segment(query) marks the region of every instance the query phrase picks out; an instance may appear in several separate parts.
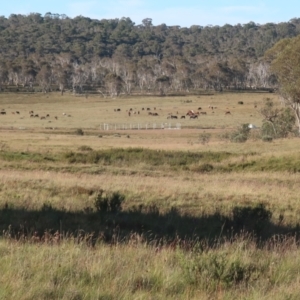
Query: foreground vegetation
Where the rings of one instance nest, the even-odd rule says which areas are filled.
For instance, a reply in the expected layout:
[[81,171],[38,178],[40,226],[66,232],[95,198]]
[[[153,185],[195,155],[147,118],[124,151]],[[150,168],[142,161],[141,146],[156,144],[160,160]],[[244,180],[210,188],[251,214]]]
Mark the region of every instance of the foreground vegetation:
[[254,242],[245,236],[233,242],[229,240],[221,245],[217,243],[212,248],[198,242],[190,251],[185,251],[178,248],[158,248],[145,244],[139,236],[133,235],[128,243],[111,245],[100,244],[93,248],[77,242],[76,238],[71,237],[66,241],[56,244],[38,244],[0,241],[0,249],[2,258],[0,264],[2,272],[1,281],[1,299],[31,299],[35,298],[44,299],[148,299],[152,297],[159,299],[230,299],[235,298],[242,299],[299,299],[299,251],[298,247],[293,239],[286,239],[280,242],[273,241],[262,248],[257,248]]
[[[298,199],[299,169],[299,140],[291,135],[266,142],[259,137],[259,131],[253,130],[243,143],[232,142],[231,136],[241,124],[249,120],[261,125],[263,117],[253,107],[261,107],[265,94],[243,95],[221,94],[200,98],[190,96],[191,104],[167,96],[162,103],[160,98],[120,99],[107,102],[94,98],[88,100],[67,96],[51,98],[1,95],[1,103],[7,112],[19,111],[20,115],[13,114],[1,115],[0,148],[0,252],[1,258],[0,298],[7,299],[231,299],[299,299],[299,218],[300,208]],[[114,107],[121,107],[123,111],[131,107],[156,107],[164,120],[171,109],[181,112],[200,106],[207,107],[212,104],[218,107],[216,111],[179,130],[149,130],[99,131],[99,118],[104,122],[114,117],[120,122],[129,122],[127,113],[114,115]],[[32,110],[45,113],[50,112],[51,119],[46,121],[29,118],[27,111]],[[233,114],[228,118],[221,109],[229,107]],[[149,122],[149,116],[140,114],[140,121]],[[64,111],[71,114],[70,118],[61,117]],[[47,130],[49,120],[55,129]],[[57,121],[53,115],[60,115]],[[243,101],[243,106],[236,102]]]

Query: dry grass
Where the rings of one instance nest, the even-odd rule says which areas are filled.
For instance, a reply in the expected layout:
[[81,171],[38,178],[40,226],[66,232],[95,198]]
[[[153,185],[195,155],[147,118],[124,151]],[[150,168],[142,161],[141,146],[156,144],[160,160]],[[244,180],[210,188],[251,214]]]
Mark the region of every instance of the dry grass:
[[[67,242],[63,242],[58,246],[12,243],[0,241],[0,251],[2,258],[0,262],[1,272],[1,298],[6,299],[145,299],[153,298],[158,299],[230,299],[234,298],[255,299],[296,299],[299,295],[299,250],[292,246],[282,251],[275,249],[271,252],[266,249],[257,249],[251,245],[251,241],[241,240],[235,244],[225,245],[214,251],[200,253],[196,252],[189,255],[179,250],[163,249],[158,251],[151,247],[147,246],[133,238],[126,246],[118,245],[112,247],[104,245],[100,245],[93,249],[81,244],[77,244],[71,239]],[[232,275],[231,270],[235,266],[241,272],[251,272],[241,282],[231,285],[222,274]],[[204,275],[196,268],[192,267],[196,265],[203,268]],[[213,263],[217,258],[221,265],[217,266]],[[224,264],[225,270],[220,266]],[[226,257],[226,262],[221,259]]]
[[[235,126],[242,123],[252,123],[260,125],[261,121],[261,117],[254,105],[260,106],[263,99],[269,95],[264,93],[242,94],[219,94],[208,96],[170,97],[126,97],[114,99],[102,98],[98,96],[91,96],[87,99],[70,95],[61,96],[58,94],[53,93],[48,95],[38,94],[25,95],[5,94],[0,94],[0,102],[1,108],[7,110],[7,115],[1,115],[1,127],[12,128],[41,129],[48,127],[53,127],[58,129],[83,128],[98,129],[102,123],[119,124],[128,124],[133,123],[150,124],[154,122],[158,124],[165,123],[170,123],[167,117],[169,113],[177,115],[179,119],[182,115],[186,115],[187,111],[193,109],[195,112],[200,106],[208,115],[201,115],[198,120],[181,119],[177,120],[182,124],[182,127],[193,128],[205,128],[222,129]],[[48,115],[49,113],[50,117],[42,120],[39,118],[30,118],[29,113],[32,109],[39,117]],[[146,108],[150,108],[153,113],[154,110],[160,115],[157,117],[149,116]],[[134,111],[140,111],[140,114],[132,114],[129,117],[127,112],[130,108]],[[224,115],[227,110],[231,111],[231,115]],[[244,104],[239,106],[238,102],[242,99]],[[212,111],[209,106],[218,107]],[[122,110],[119,112],[114,112],[118,108]],[[21,114],[11,114],[17,111]],[[191,103],[185,103],[188,99]],[[57,120],[53,117],[57,116]]]
[[[0,299],[222,299],[299,299],[299,249],[297,240],[287,237],[280,241],[269,241],[264,248],[259,248],[254,241],[245,236],[241,239],[224,242],[217,246],[205,246],[203,251],[197,246],[190,251],[165,247],[157,248],[158,241],[146,242],[141,235],[131,235],[126,243],[106,245],[101,243],[91,248],[72,235],[59,244],[35,243],[4,239],[0,239],[0,266],[2,274],[0,281]],[[173,97],[126,97],[115,99],[105,99],[98,96],[78,97],[54,94],[44,95],[26,95],[0,94],[0,108],[7,110],[7,115],[0,115],[0,152],[5,153],[13,152],[40,153],[51,156],[70,151],[77,151],[82,146],[88,146],[95,150],[136,147],[170,151],[201,152],[228,152],[234,154],[222,162],[214,162],[214,166],[248,163],[252,161],[266,161],[271,158],[298,157],[299,139],[294,138],[265,143],[254,138],[242,144],[231,143],[220,136],[242,123],[261,124],[261,117],[256,109],[269,94],[223,94],[205,96]],[[223,216],[230,216],[234,207],[253,206],[262,202],[272,213],[271,225],[298,228],[300,208],[298,196],[299,173],[260,171],[253,172],[247,171],[200,173],[196,171],[200,161],[189,170],[147,165],[147,161],[129,165],[70,164],[64,160],[35,162],[28,160],[4,160],[0,161],[0,208],[5,216],[5,206],[13,210],[40,211],[45,204],[62,212],[82,212],[87,207],[92,207],[98,190],[117,191],[127,196],[122,210],[127,211],[140,205],[155,205],[163,213],[175,207],[180,214],[197,217],[219,213]],[[167,123],[168,113],[183,115],[190,109],[200,108],[208,113],[197,120],[180,120],[183,130],[150,130],[102,131],[98,128],[104,123],[120,124],[133,122],[148,123]],[[251,280],[245,277],[240,283],[232,282],[227,285],[227,277],[214,278],[220,270],[212,271],[225,257],[225,271],[251,271]],[[198,136],[204,132],[212,134],[207,144],[202,145]],[[47,119],[29,118],[30,109],[41,115],[51,115]],[[148,115],[141,107],[155,109],[160,114],[157,118]],[[126,111],[131,108],[141,113],[129,117]],[[84,136],[76,135],[76,128],[82,128]],[[208,105],[216,107],[213,114]],[[225,115],[225,110],[231,110],[231,115]],[[121,112],[114,112],[115,108],[121,108]],[[237,101],[244,101],[242,106]]]
[[119,191],[125,194],[127,198],[124,208],[128,209],[134,205],[147,204],[155,204],[163,210],[178,207],[182,213],[187,213],[198,216],[204,213],[211,214],[218,210],[227,215],[233,207],[251,205],[258,203],[263,203],[274,212],[274,220],[276,224],[278,215],[284,213],[284,224],[297,224],[300,211],[297,186],[300,178],[300,174],[262,173],[237,173],[208,175],[204,174],[183,174],[175,176],[157,173],[153,176],[104,174],[100,175],[55,173],[42,171],[6,171],[0,171],[1,190],[0,195],[0,207],[7,203],[13,203],[15,207],[25,207],[29,209],[40,209],[44,203],[50,203],[55,207],[69,211],[78,211],[88,206],[93,207],[96,191],[103,189],[107,191]]

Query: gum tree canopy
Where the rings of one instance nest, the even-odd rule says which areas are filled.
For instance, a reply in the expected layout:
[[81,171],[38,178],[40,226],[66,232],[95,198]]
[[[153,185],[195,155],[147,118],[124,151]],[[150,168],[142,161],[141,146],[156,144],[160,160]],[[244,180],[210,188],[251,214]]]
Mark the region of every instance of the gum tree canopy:
[[300,136],[300,36],[286,39],[281,40],[265,53],[265,57],[271,65],[271,70],[276,76],[278,81],[279,89],[279,94],[284,103],[288,106],[294,111],[296,117],[298,128],[299,134]]

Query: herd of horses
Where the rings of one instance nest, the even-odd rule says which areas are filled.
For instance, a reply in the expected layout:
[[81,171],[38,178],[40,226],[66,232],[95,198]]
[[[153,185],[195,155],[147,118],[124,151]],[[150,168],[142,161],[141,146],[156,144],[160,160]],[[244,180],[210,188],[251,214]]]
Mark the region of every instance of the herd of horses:
[[[207,115],[207,113],[206,111],[202,111],[202,107],[197,107],[199,108],[195,111],[196,110],[188,110],[186,114],[180,116],[180,119],[186,119],[188,116],[189,118],[190,119],[198,119],[200,115]],[[152,112],[150,107],[145,108],[141,108],[142,111],[147,110],[149,116],[158,116],[160,115],[156,112]],[[133,114],[140,114],[140,110],[137,111],[131,108],[125,111],[130,117]],[[178,114],[179,114],[177,110],[177,114],[170,113],[167,115],[167,119],[177,119],[179,118]],[[207,107],[214,113],[214,110],[218,108],[214,106],[209,105],[211,106]],[[115,108],[114,111],[117,112],[121,112],[121,108]],[[231,115],[231,112],[227,110],[226,112],[225,110],[225,115]],[[156,110],[156,107],[154,107],[153,110]]]
[[[42,120],[44,120],[50,118],[50,114],[43,115],[41,116],[37,113],[36,113],[32,110],[28,112],[30,113],[29,114],[30,118],[38,118]],[[5,109],[1,109],[0,114],[3,115],[7,115],[7,111]],[[11,114],[16,115],[14,114],[20,115],[20,111],[12,111]],[[68,115],[65,113],[62,114],[65,116],[71,117],[71,115]],[[56,116],[53,117],[57,120],[58,120],[58,117]],[[23,119],[23,118],[24,117],[20,118]]]

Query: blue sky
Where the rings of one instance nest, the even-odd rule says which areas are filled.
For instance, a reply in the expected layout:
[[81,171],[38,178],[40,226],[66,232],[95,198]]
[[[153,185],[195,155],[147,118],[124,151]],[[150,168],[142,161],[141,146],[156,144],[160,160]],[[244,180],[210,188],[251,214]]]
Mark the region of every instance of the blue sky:
[[22,14],[26,15],[32,12],[39,13],[43,15],[48,12],[62,14],[66,15],[73,18],[79,15],[96,19],[107,19],[128,17],[137,24],[141,24],[144,18],[151,18],[154,25],[158,25],[164,23],[169,26],[174,25],[178,25],[184,27],[189,27],[193,25],[221,25],[228,24],[235,25],[239,23],[244,24],[252,21],[259,24],[264,24],[270,22],[277,23],[286,22],[293,18],[300,18],[300,0],[254,0],[250,1],[224,0],[131,0],[51,0],[12,0],[2,3],[0,14],[8,18],[10,14]]

